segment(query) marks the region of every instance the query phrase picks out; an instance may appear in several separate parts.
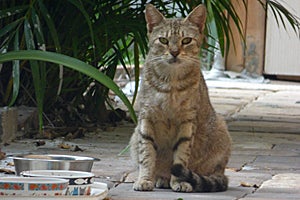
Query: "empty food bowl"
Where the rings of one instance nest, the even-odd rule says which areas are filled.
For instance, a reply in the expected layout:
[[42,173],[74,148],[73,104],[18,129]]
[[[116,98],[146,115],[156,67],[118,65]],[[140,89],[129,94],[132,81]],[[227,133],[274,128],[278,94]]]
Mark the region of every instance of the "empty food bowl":
[[22,171],[35,170],[64,170],[83,171],[90,172],[92,168],[94,161],[98,161],[101,160],[96,158],[90,157],[81,156],[65,155],[60,155],[44,154],[46,155],[40,154],[28,154],[26,155],[20,155],[12,157],[14,162],[16,174],[19,175]]

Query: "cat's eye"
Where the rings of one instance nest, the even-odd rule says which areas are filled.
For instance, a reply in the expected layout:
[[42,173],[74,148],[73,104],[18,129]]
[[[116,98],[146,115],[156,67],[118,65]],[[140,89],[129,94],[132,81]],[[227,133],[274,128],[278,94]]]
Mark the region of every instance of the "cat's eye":
[[163,44],[168,45],[168,41],[169,42],[167,38],[161,37],[160,36],[159,41]]
[[192,38],[188,37],[184,38],[182,41],[183,46],[184,45],[188,44],[192,42]]

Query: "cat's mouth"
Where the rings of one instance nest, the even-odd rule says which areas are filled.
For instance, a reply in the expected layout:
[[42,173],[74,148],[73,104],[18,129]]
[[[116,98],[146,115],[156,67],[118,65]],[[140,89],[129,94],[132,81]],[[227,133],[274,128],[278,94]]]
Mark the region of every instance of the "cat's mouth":
[[180,63],[180,59],[177,58],[177,57],[173,57],[169,59],[168,62],[169,63],[171,64],[176,63]]

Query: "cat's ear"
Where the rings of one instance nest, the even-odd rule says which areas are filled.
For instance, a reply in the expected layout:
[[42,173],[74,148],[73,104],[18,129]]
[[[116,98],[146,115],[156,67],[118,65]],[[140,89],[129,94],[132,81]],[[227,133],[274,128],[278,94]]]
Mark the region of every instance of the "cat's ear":
[[164,16],[151,4],[149,4],[146,6],[145,17],[146,19],[148,32],[151,33],[154,27],[165,20]]
[[202,33],[205,28],[206,14],[206,7],[203,5],[199,5],[195,8],[194,8],[186,18],[185,21],[189,20],[188,21],[193,23],[197,25],[199,29],[199,32]]

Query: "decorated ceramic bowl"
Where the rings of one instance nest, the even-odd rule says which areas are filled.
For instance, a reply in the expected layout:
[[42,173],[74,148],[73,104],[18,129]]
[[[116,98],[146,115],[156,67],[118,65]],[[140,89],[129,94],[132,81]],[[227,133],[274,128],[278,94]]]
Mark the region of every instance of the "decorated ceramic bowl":
[[54,196],[65,195],[68,185],[68,180],[64,179],[54,178],[46,178],[16,177],[0,177],[0,196],[6,195],[27,196]]
[[32,171],[27,171],[21,172],[21,175],[27,177],[34,177],[61,178],[66,179],[69,181],[69,185],[66,191],[66,195],[90,195],[91,189],[91,185],[93,184],[94,180],[94,174],[89,172],[76,171],[60,170],[30,170]]

